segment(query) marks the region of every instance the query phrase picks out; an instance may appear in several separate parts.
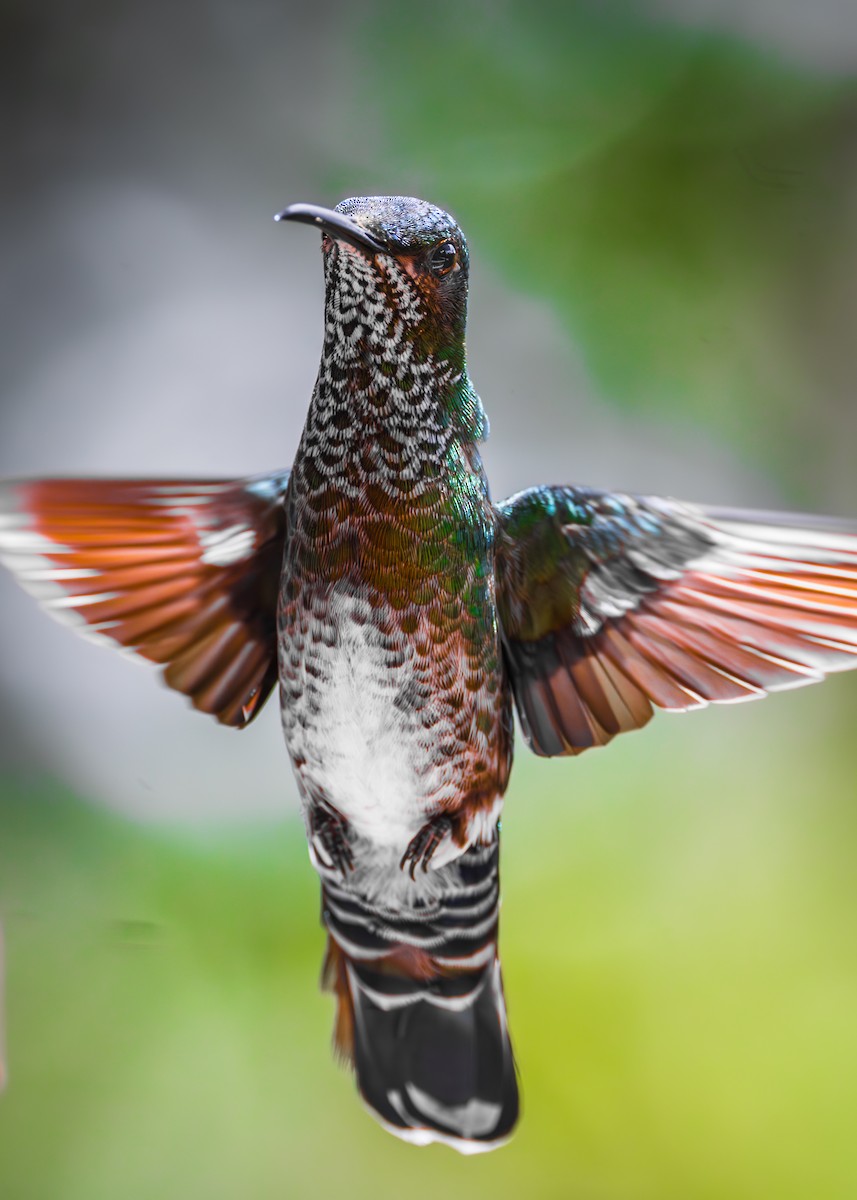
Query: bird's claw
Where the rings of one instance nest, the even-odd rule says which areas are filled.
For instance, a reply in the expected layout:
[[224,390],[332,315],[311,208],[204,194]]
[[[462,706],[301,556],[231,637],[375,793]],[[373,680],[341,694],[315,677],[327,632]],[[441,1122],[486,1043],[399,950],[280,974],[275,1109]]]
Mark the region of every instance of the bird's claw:
[[354,869],[353,855],[348,836],[349,823],[338,811],[331,806],[319,804],[314,807],[311,818],[311,836],[332,866],[340,872],[343,878]]
[[431,860],[443,840],[452,833],[454,825],[453,819],[443,813],[434,817],[422,827],[409,844],[399,864],[402,870],[408,870],[411,880],[415,879],[416,868],[421,865],[424,872],[428,871]]

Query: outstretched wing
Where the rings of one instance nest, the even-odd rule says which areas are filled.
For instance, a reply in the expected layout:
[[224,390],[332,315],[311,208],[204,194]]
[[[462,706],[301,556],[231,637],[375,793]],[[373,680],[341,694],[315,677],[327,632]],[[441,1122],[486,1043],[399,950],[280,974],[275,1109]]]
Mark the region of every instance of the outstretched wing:
[[276,600],[285,539],[284,497],[288,471],[267,477],[234,481],[188,481],[43,479],[0,484],[0,559],[54,616],[163,666],[166,683],[225,725],[242,728],[258,713],[276,681]]
[[666,499],[603,493],[584,488],[555,487],[526,490],[499,505],[496,558],[497,598],[504,645],[522,726],[530,746],[541,755],[575,754],[649,722],[654,708],[681,712],[713,703],[737,702],[821,680],[826,673],[857,667],[857,523],[821,517],[700,507]]

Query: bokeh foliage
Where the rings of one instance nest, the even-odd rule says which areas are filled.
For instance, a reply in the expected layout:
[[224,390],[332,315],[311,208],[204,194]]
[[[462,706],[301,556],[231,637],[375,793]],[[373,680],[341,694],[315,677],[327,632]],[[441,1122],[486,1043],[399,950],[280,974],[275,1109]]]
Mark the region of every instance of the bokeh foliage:
[[[818,388],[819,361],[836,350],[818,331],[819,308],[843,258],[853,266],[854,130],[857,90],[854,80],[817,75],[732,37],[652,21],[642,6],[580,2],[402,5],[382,0],[363,33],[364,95],[353,119],[352,157],[333,171],[335,190],[411,189],[453,207],[481,257],[491,260],[511,285],[549,300],[566,322],[605,401],[697,423],[724,438],[747,460],[773,471],[803,503],[818,497],[830,442],[841,436],[842,401]],[[574,405],[574,396],[561,396],[557,405]]]
[[496,1154],[465,1161],[442,1147],[418,1151],[393,1140],[372,1122],[330,1054],[331,1002],[315,991],[324,938],[317,920],[317,887],[298,820],[256,831],[214,830],[195,836],[142,831],[85,806],[58,787],[22,783],[6,790],[0,810],[0,903],[6,924],[10,1082],[0,1121],[0,1181],[14,1200],[106,1200],[121,1196],[296,1197],[324,1194],[341,1177],[356,1198],[398,1195],[404,1177],[415,1200],[466,1187],[469,1195],[678,1200],[852,1195],[857,1182],[852,1117],[857,1101],[857,947],[853,766],[840,749],[851,728],[845,679],[754,707],[755,721],[738,708],[658,721],[645,732],[573,764],[520,757],[504,820],[502,945],[511,1021],[522,1080],[525,1116],[515,1141]]

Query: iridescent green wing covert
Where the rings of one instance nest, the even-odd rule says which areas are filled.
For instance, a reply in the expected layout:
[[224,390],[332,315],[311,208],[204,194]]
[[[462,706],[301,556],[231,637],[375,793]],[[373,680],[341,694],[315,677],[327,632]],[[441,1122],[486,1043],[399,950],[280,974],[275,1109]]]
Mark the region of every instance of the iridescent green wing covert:
[[549,756],[571,754],[609,742],[616,734],[645,726],[655,708],[681,712],[711,703],[737,702],[820,680],[827,673],[857,666],[857,523],[810,516],[700,507],[660,498],[601,493],[587,488],[545,487],[524,491],[497,506],[497,598],[505,651],[524,734],[535,753]]

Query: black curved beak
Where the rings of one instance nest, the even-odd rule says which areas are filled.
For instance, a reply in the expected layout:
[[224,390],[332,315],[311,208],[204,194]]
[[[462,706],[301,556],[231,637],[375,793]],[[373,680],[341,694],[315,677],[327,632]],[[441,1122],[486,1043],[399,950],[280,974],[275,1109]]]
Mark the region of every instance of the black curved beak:
[[362,227],[348,217],[329,209],[310,204],[298,203],[289,206],[274,216],[276,221],[294,220],[302,223],[313,224],[335,239],[348,242],[358,248],[376,253],[389,253],[386,247]]

